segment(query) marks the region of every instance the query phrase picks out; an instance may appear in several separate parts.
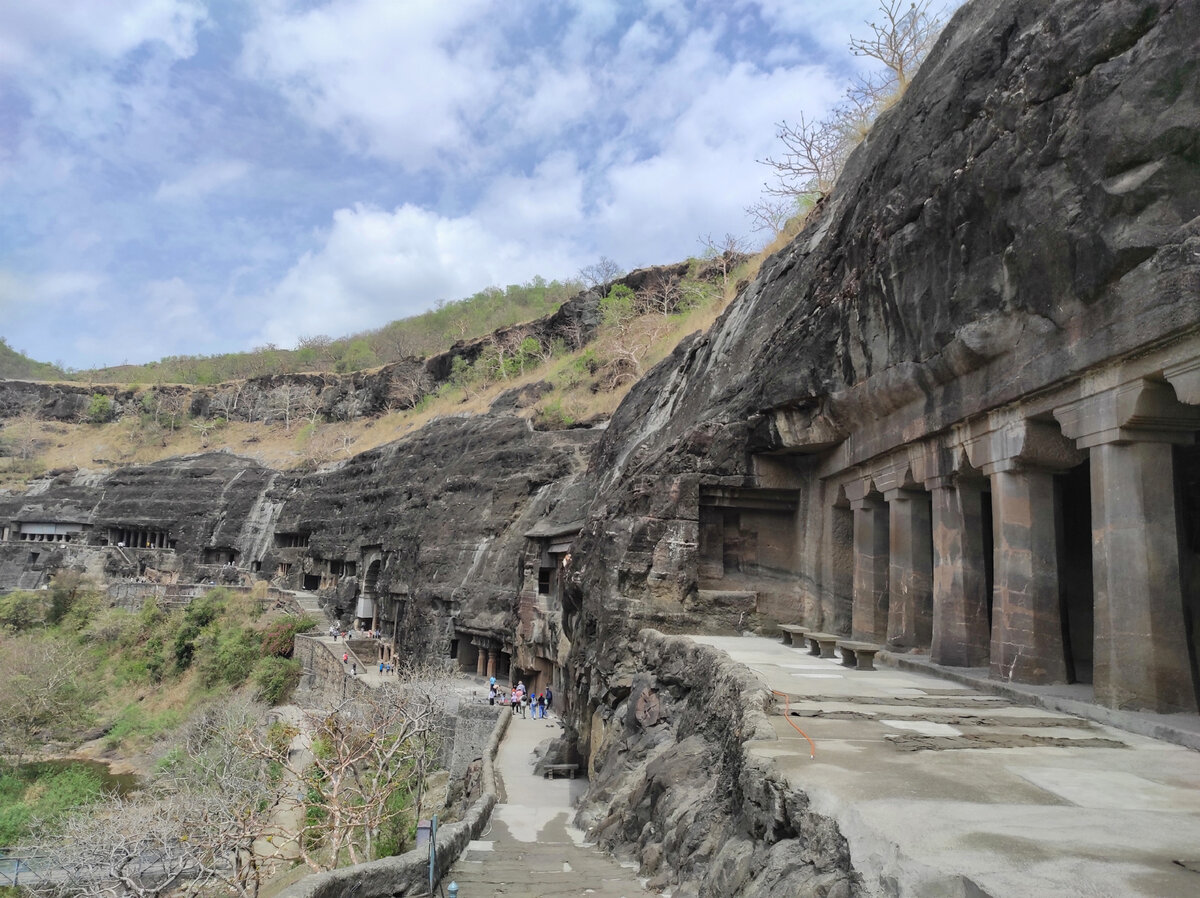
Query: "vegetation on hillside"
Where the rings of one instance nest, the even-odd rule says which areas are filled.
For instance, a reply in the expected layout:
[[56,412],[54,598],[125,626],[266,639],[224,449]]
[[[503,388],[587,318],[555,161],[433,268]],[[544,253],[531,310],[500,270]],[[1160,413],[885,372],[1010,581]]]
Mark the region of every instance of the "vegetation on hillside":
[[74,372],[70,379],[95,383],[170,383],[208,385],[264,375],[306,372],[330,372],[345,373],[372,368],[410,357],[426,357],[447,350],[457,341],[480,337],[506,326],[550,314],[582,289],[582,283],[574,280],[560,281],[536,277],[525,284],[486,288],[465,299],[438,303],[435,308],[415,316],[388,323],[379,329],[339,338],[316,334],[302,338],[293,350],[268,345],[246,352],[201,356],[174,356],[143,365],[128,365]]
[[102,733],[104,749],[126,756],[150,749],[173,732],[193,709],[245,685],[270,704],[285,700],[299,678],[299,663],[290,658],[293,636],[316,625],[309,617],[268,618],[256,597],[214,588],[180,612],[168,612],[149,602],[139,613],[108,607],[106,596],[75,572],[58,574],[48,590],[10,592],[0,598],[0,670],[5,670],[6,686],[0,693],[0,832],[6,833],[0,844],[11,844],[28,821],[52,817],[51,810],[66,800],[49,794],[100,797],[87,778],[52,775],[31,778],[17,770],[23,761],[55,751],[73,749],[90,734]]
[[[590,343],[571,333],[547,343],[519,325],[490,335],[475,362],[458,359],[449,380],[440,385],[394,377],[392,409],[381,417],[326,421],[315,414],[314,390],[283,385],[261,400],[270,406],[252,422],[189,416],[190,396],[186,388],[160,389],[131,386],[141,402],[125,403],[120,417],[114,417],[113,405],[94,399],[77,425],[42,421],[32,412],[0,421],[0,485],[17,486],[46,470],[111,464],[142,463],[207,449],[226,448],[278,468],[310,468],[332,462],[401,437],[438,415],[483,412],[505,391],[538,385],[517,411],[547,429],[577,426],[608,418],[637,378],[671,351],[683,336],[708,327],[736,292],[737,283],[752,276],[763,256],[748,258],[737,252],[737,241],[728,236],[721,241],[703,240],[705,251],[681,276],[666,274],[648,280],[636,293],[619,284],[601,283],[603,320]],[[610,261],[602,271],[588,271],[589,280],[621,273]]]
[[[147,603],[139,612],[110,608],[104,595],[77,573],[60,573],[47,590],[12,592],[0,598],[0,667],[8,677],[0,698],[0,849],[34,845],[57,877],[30,886],[57,895],[150,896],[164,894],[185,880],[192,889],[210,887],[252,898],[275,870],[302,862],[315,871],[402,852],[411,845],[426,777],[434,768],[444,722],[447,676],[439,670],[409,670],[405,676],[330,708],[273,712],[270,706],[287,700],[300,675],[300,663],[291,657],[295,636],[315,627],[311,618],[268,613],[255,593],[214,588],[175,612]],[[104,791],[96,774],[79,767],[32,767],[22,762],[75,750],[86,740],[117,757],[142,756],[153,771],[127,796]]]
[[69,377],[68,373],[58,365],[35,361],[10,346],[5,338],[0,335],[0,379],[47,380],[62,380]]

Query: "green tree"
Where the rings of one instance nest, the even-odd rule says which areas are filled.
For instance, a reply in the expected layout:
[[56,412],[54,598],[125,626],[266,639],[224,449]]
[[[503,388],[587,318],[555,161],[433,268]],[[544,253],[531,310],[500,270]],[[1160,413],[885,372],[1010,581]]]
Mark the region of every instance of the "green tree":
[[107,423],[112,420],[114,411],[112,401],[107,395],[97,393],[92,395],[85,417],[88,423],[97,424]]

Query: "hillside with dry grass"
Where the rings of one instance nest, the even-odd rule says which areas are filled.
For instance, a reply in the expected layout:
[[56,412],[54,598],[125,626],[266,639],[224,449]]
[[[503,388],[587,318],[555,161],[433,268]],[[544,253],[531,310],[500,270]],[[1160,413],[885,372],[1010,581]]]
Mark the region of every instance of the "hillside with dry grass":
[[[90,398],[84,409],[66,421],[38,408],[9,409],[0,422],[0,489],[19,489],[48,470],[104,469],[221,448],[281,470],[313,470],[406,436],[438,416],[483,414],[495,406],[528,418],[539,430],[598,425],[612,414],[632,385],[689,334],[708,329],[734,298],[738,284],[754,276],[763,258],[794,235],[799,223],[794,221],[772,246],[752,258],[732,252],[597,285],[599,322],[586,337],[541,337],[533,322],[510,324],[469,344],[457,343],[441,380],[420,373],[431,366],[426,359],[411,359],[409,381],[393,371],[381,410],[326,416],[289,386],[289,414],[267,411],[239,417],[205,403],[206,414],[194,414],[205,385],[106,385],[103,378],[72,388]],[[359,373],[369,379],[378,368]],[[283,383],[277,374],[265,382]]]

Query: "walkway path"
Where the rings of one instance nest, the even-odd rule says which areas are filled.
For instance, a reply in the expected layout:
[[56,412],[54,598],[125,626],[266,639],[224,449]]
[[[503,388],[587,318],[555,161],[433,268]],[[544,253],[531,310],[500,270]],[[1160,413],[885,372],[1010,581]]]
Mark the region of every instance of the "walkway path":
[[901,895],[1087,898],[1146,896],[1192,898],[1200,894],[1200,753],[1054,711],[1017,705],[1008,699],[922,673],[886,668],[864,673],[763,638],[695,636],[695,641],[715,646],[754,670],[772,688],[789,694],[792,719],[815,743],[815,754],[781,714],[772,719],[780,741],[755,743],[750,750],[774,761],[794,786],[808,794],[813,811],[836,819],[850,846],[853,864],[873,894],[894,894],[886,883],[905,883]]
[[648,895],[632,866],[626,867],[583,841],[583,833],[570,825],[574,803],[586,788],[585,779],[544,779],[533,776],[533,750],[540,742],[560,735],[561,729],[555,720],[518,719],[512,721],[497,756],[496,765],[506,798],[494,810],[490,826],[468,848],[442,884],[458,881],[460,898],[491,898],[495,896],[526,898],[587,896],[591,898],[631,898]]

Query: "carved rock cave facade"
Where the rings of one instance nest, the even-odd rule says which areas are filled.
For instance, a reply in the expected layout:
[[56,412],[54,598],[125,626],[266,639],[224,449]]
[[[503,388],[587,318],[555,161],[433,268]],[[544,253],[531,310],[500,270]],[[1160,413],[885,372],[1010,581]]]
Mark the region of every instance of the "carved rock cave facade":
[[[728,894],[753,891],[745,870],[777,863],[770,847],[809,835],[803,878],[812,894],[853,895],[857,887],[837,833],[746,767],[738,745],[759,724],[751,708],[743,727],[703,717],[711,670],[661,633],[773,631],[790,622],[1020,684],[1091,683],[1095,703],[1114,708],[1196,715],[1200,635],[1200,63],[1200,20],[1187,3],[1164,0],[1003,0],[959,9],[904,97],[879,120],[798,237],[770,259],[709,332],[690,337],[637,384],[605,428],[545,434],[504,413],[437,420],[415,434],[322,472],[297,477],[222,452],[110,472],[52,474],[22,495],[0,495],[0,588],[37,587],[56,568],[76,566],[105,577],[271,582],[317,593],[341,622],[384,631],[391,652],[449,657],[465,673],[555,687],[574,750],[594,780],[581,816],[608,844],[635,844],[646,871],[693,894]],[[650,689],[681,764],[729,786],[683,814],[687,802],[647,797],[671,793],[671,772],[653,762],[634,709]],[[696,835],[718,817],[730,855]],[[763,801],[782,807],[770,823],[760,813]]]

